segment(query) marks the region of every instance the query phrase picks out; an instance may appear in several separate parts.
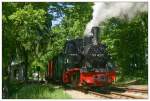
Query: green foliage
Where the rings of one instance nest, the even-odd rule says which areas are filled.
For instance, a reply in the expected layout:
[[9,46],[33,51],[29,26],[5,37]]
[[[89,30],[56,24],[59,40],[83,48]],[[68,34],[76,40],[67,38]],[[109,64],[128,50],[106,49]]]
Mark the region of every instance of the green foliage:
[[67,36],[69,39],[73,39],[78,37],[82,37],[83,34],[87,23],[91,20],[92,16],[92,3],[73,3],[73,7],[71,7],[67,9],[65,9],[66,16],[64,17],[61,28],[66,30],[63,32],[67,33]]
[[[49,29],[50,22],[48,25],[48,22],[52,20],[50,15],[47,15],[47,13],[48,3],[38,3],[40,4],[32,3],[3,3],[3,59],[4,59],[3,63],[3,67],[8,67],[12,61],[14,61],[18,59],[20,61],[24,61],[24,62],[26,66],[26,72],[28,71],[27,68],[30,67],[31,67],[32,62],[37,58],[39,58],[41,54],[40,53],[42,50],[44,46],[43,43],[43,38],[47,35],[45,34]],[[36,7],[39,6],[39,8]]]
[[14,10],[15,12],[14,6],[16,5],[12,4],[6,3],[7,4],[3,3],[3,7],[2,14],[3,12],[2,19],[2,26],[3,24],[2,29],[3,29],[2,32],[3,34],[2,35],[3,39],[2,37],[3,44],[2,42],[3,45],[2,46],[3,51],[2,52],[3,60],[2,58],[3,64],[2,63],[3,67],[7,67],[10,63],[12,59],[12,58],[15,54],[16,44],[14,40],[15,40],[15,36],[13,34],[11,30],[13,27],[11,24],[11,23],[8,18],[8,14],[9,16]]
[[145,12],[141,13],[140,13],[132,19],[128,21],[129,20],[124,19],[114,18],[109,19],[103,26],[104,26],[103,30],[102,41],[103,42],[107,44],[108,48],[109,51],[112,56],[113,60],[115,60],[116,64],[118,65],[118,69],[123,77],[126,75],[128,76],[132,76],[137,78],[140,77],[147,79],[148,75],[148,71],[147,73],[148,67],[147,63],[148,41],[148,36],[147,38],[148,32],[148,23],[147,25],[148,18],[148,14]]
[[16,38],[17,41],[21,42],[22,46],[25,47],[25,50],[30,50],[35,41],[39,39],[37,28],[41,29],[41,31],[44,27],[45,20],[45,16],[46,12],[45,11],[41,9],[37,10],[33,10],[33,7],[30,5],[25,6],[23,9],[21,9],[17,10],[17,11],[10,16],[9,15],[9,19],[13,22],[14,29],[15,29],[14,31]]

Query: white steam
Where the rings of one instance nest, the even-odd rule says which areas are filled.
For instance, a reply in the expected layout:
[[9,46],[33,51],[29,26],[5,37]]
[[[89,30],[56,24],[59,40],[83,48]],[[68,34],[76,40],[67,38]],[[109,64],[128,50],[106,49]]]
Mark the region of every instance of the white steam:
[[136,3],[134,2],[130,3],[132,2],[128,3],[127,2],[125,3],[110,3],[104,2],[102,3],[94,3],[93,10],[93,17],[91,21],[87,24],[85,32],[85,35],[90,35],[91,29],[93,26],[97,26],[102,22],[108,18],[115,17],[120,17],[120,18],[125,16],[129,18],[130,19],[134,17],[138,11],[140,12],[149,10],[148,9],[148,4],[147,2],[143,3],[142,2]]

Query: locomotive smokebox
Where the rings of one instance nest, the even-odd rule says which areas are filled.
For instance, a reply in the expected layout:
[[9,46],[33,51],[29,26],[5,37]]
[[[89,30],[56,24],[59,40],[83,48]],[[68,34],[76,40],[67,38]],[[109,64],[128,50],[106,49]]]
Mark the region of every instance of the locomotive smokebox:
[[99,40],[99,36],[100,28],[98,27],[92,27],[91,33],[93,33],[93,44],[96,45],[98,44]]

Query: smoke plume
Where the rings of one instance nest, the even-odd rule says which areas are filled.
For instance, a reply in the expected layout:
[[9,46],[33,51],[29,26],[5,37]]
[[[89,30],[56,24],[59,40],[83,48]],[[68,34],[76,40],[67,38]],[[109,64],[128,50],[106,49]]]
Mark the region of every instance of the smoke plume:
[[93,8],[93,15],[92,13],[93,17],[92,20],[88,23],[86,27],[84,35],[85,34],[86,36],[90,35],[91,29],[93,26],[97,26],[101,23],[108,18],[115,17],[119,17],[121,18],[125,16],[129,19],[133,18],[136,14],[139,10],[139,12],[146,11],[148,10],[148,3],[146,2],[135,2],[137,3],[133,2],[127,3],[128,2],[124,3],[121,2],[120,4],[119,2],[113,3],[112,2],[110,3],[107,2],[99,3],[95,2]]

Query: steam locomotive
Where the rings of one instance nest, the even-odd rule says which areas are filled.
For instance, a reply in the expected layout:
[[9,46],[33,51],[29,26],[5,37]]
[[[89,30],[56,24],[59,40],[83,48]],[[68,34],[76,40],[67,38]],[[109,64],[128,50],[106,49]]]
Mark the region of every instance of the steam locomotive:
[[83,38],[80,38],[72,40],[67,41],[64,48],[64,51],[54,58],[48,62],[48,70],[47,75],[48,73],[48,79],[66,84],[70,84],[75,87],[77,86],[81,86],[85,85],[90,86],[100,86],[98,87],[106,86],[110,84],[112,84],[113,80],[114,82],[116,77],[115,68],[114,70],[115,66],[111,63],[110,59],[111,60],[109,55],[104,44],[100,43],[98,39],[99,39],[99,27],[93,27],[91,31],[92,35],[91,36],[87,36]]

